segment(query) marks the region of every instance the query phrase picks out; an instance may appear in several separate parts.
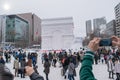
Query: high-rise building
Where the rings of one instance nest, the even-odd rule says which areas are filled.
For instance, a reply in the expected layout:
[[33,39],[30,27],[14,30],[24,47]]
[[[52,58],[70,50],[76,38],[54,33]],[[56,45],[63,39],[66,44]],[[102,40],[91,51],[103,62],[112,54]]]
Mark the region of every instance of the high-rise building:
[[115,12],[116,24],[116,34],[119,38],[120,36],[120,2],[115,8]]
[[111,21],[106,24],[106,28],[104,32],[106,33],[104,34],[108,37],[112,37],[111,36],[116,34],[116,30],[115,26],[116,28],[115,24],[115,20],[113,20]]
[[34,44],[38,44],[41,45],[41,19],[36,15],[32,13],[24,13],[20,14],[16,14],[19,16],[24,19],[28,21],[29,25],[29,44],[30,46]]
[[73,19],[72,17],[67,17],[63,18],[59,18],[43,19],[42,22],[42,49],[45,50],[51,50],[55,49],[53,50],[67,49],[71,49],[72,47],[73,42],[74,38],[73,29],[74,28]]
[[92,31],[92,27],[91,20],[87,20],[86,23],[86,35],[89,36],[90,36],[90,35]]
[[93,20],[93,24],[95,36],[100,36],[100,31],[101,31],[100,27],[104,25],[106,25],[106,21],[105,17],[100,17],[102,18],[97,18]]
[[1,18],[1,27],[0,25],[1,31],[0,29],[1,33],[1,35],[2,41],[1,39],[1,44],[4,44],[4,46],[10,44],[8,45],[13,44],[15,45],[13,46],[20,47],[24,47],[28,46],[28,42],[29,36],[28,37],[29,32],[28,29],[29,31],[29,26],[27,21],[15,15],[2,15]]

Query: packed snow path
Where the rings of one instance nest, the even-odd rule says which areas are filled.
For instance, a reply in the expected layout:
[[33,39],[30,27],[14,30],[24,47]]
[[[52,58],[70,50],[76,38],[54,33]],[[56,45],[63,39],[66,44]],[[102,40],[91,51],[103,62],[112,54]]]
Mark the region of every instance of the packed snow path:
[[[100,63],[97,65],[93,65],[93,71],[95,76],[97,80],[110,80],[108,77],[107,67],[106,64],[102,64]],[[57,67],[55,69],[52,65],[50,69],[49,80],[67,80],[69,79],[64,79],[63,75],[62,77],[61,74],[61,68],[59,67],[59,63],[57,63]],[[38,58],[38,63],[37,64],[38,66],[38,70],[41,76],[42,75],[43,76],[45,80],[46,80],[45,77],[46,79],[44,72],[43,71],[44,67],[43,69],[43,63],[42,65],[40,54]],[[13,61],[13,56],[12,59],[11,63],[8,63],[6,64],[13,74],[14,74],[13,63],[14,59]],[[81,64],[80,64],[78,68],[76,68],[77,76],[76,75],[75,80],[80,80],[79,77],[79,72]],[[30,80],[29,77],[26,76],[25,78],[15,77],[14,80]]]

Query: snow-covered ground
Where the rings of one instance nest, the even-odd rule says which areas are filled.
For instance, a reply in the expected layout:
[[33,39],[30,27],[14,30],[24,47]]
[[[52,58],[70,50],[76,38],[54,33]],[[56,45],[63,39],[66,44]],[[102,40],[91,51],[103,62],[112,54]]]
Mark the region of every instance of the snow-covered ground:
[[[93,65],[93,71],[95,76],[97,80],[110,80],[108,77],[107,66],[104,64],[99,63],[98,65]],[[61,75],[61,68],[59,68],[59,63],[57,63],[57,67],[56,68],[52,67],[50,69],[49,80],[67,80],[69,79],[64,79]],[[38,64],[37,64],[39,68],[38,69],[38,70],[41,76],[42,75],[45,79],[45,74],[43,72],[43,64],[42,66],[40,55],[38,59]],[[10,63],[8,63],[6,64],[13,74],[14,72],[13,67],[13,59],[12,57],[12,62]],[[75,80],[80,80],[79,77],[79,73],[80,67],[81,65],[76,69],[77,73],[77,77],[76,75]],[[15,77],[15,79],[13,80],[30,80],[29,77],[23,78],[22,79],[19,77]]]

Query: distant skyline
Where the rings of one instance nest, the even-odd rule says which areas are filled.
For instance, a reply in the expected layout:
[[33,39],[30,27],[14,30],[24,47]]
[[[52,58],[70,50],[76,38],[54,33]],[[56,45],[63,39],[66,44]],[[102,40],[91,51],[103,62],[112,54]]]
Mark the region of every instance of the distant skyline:
[[[75,29],[74,32],[75,32],[75,36],[79,36],[82,37],[86,35],[86,29],[85,22],[88,20],[93,20],[94,18],[105,17],[108,23],[109,21],[115,19],[114,7],[119,3],[120,3],[120,0],[18,0],[0,0],[0,15],[7,14],[7,15],[11,14],[26,13],[30,12],[34,13],[42,19],[51,18],[68,17],[73,17]],[[4,5],[7,4],[9,5]]]

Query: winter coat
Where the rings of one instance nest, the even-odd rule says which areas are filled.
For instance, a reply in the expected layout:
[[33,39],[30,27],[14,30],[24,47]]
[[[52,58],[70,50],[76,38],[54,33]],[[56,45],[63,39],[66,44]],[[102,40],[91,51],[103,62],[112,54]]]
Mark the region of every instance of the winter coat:
[[73,72],[75,68],[75,65],[72,63],[70,63],[68,67],[68,74],[75,74]]
[[59,58],[59,60],[61,60],[63,56],[61,52],[60,52],[58,56]]
[[34,55],[32,58],[32,62],[36,62],[36,59]]
[[30,59],[31,59],[31,56],[29,52],[27,58]]
[[57,62],[56,58],[54,58],[53,61],[55,64]]
[[0,63],[5,64],[5,62],[3,58],[1,58],[0,61]]
[[26,62],[22,60],[21,63],[21,68],[24,68],[26,66]]
[[21,66],[21,68],[20,68],[23,73],[25,72],[25,70],[26,62],[22,60],[20,64]]
[[30,80],[44,80],[44,78],[38,74],[34,72],[34,73],[31,74],[33,75],[30,75]]
[[65,58],[63,65],[63,67],[65,67],[69,65],[69,58],[67,58],[69,57]]
[[108,73],[109,72],[114,70],[114,66],[113,62],[109,61],[108,61],[107,65],[108,69]]
[[4,65],[0,63],[0,80],[14,80],[14,76],[13,75],[8,68]]
[[15,69],[19,69],[19,61],[18,60],[14,60],[14,67]]
[[44,72],[47,74],[49,74],[50,70],[50,63],[49,62],[45,62],[44,65]]
[[116,63],[115,66],[115,70],[114,68],[115,73],[120,73],[120,63]]
[[49,53],[49,60],[52,61],[53,57],[51,53]]
[[19,59],[19,63],[23,58],[23,57],[22,53],[19,53],[18,57]]
[[6,59],[7,57],[8,59],[8,53],[6,52],[4,54]]
[[96,80],[92,71],[92,67],[94,55],[94,53],[90,51],[86,51],[85,55],[83,59],[82,64],[79,75],[80,75],[80,80]]

